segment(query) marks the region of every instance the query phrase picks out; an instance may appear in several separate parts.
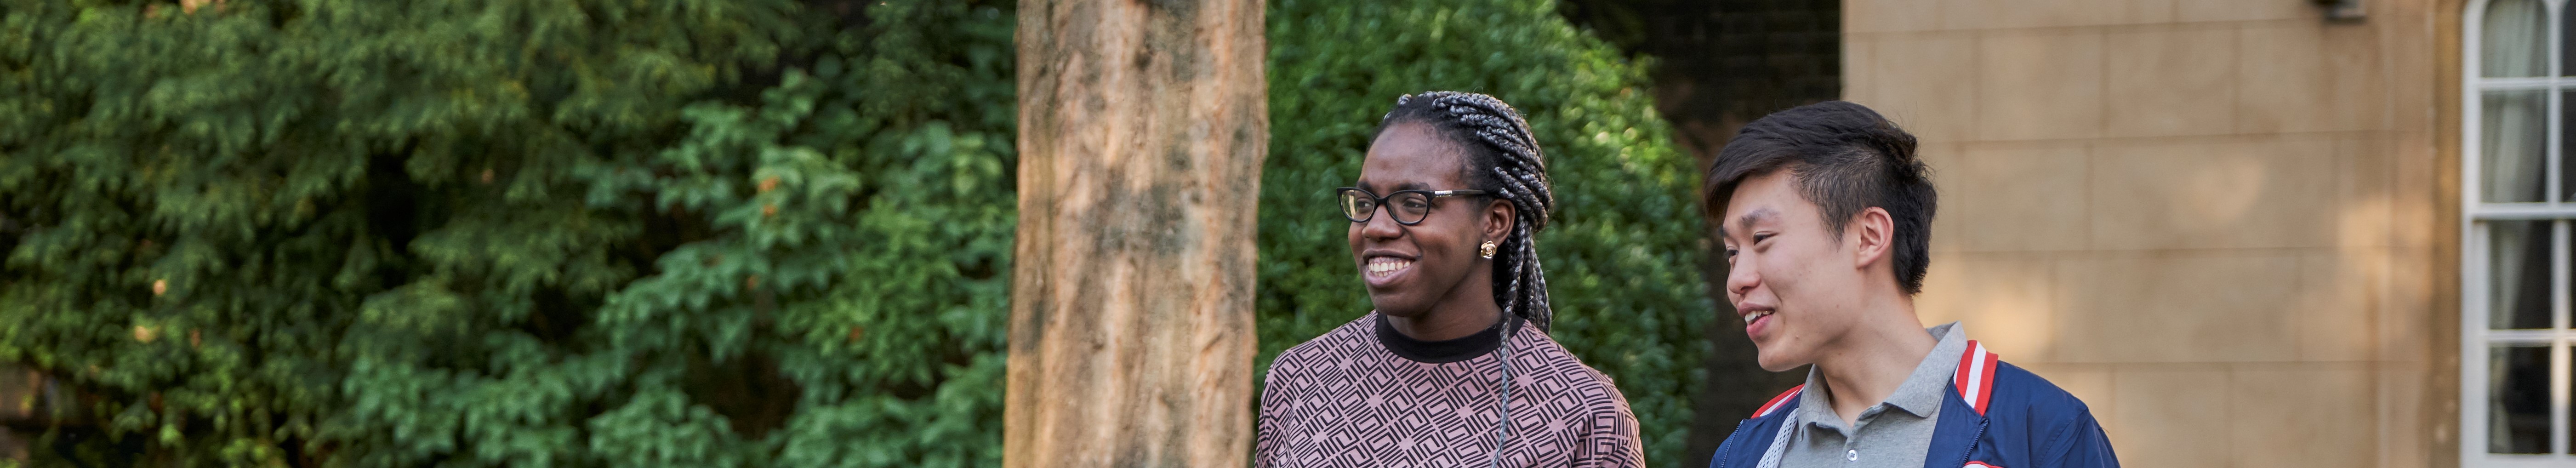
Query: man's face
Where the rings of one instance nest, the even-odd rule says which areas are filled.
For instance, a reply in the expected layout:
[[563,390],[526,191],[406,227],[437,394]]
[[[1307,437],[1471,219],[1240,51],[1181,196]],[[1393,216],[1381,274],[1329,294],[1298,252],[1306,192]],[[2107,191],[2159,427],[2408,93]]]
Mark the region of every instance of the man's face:
[[1843,236],[1833,236],[1821,218],[1821,208],[1798,193],[1791,170],[1778,170],[1746,179],[1735,187],[1722,219],[1722,242],[1730,260],[1725,285],[1728,298],[1746,323],[1746,332],[1757,347],[1759,364],[1770,371],[1783,371],[1817,361],[1819,349],[1840,338],[1857,323],[1857,305],[1864,277],[1849,228]]

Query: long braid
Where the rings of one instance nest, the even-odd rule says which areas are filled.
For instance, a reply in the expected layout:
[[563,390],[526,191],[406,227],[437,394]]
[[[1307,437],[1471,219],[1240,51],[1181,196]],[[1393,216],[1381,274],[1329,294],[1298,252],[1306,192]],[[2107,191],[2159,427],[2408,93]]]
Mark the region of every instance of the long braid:
[[1433,124],[1457,143],[1470,148],[1466,174],[1474,188],[1488,191],[1512,203],[1519,220],[1501,246],[1495,263],[1496,300],[1507,311],[1525,319],[1544,331],[1550,327],[1552,315],[1546,283],[1535,246],[1535,234],[1550,222],[1554,199],[1541,150],[1526,120],[1513,107],[1491,96],[1466,92],[1440,91],[1399,97],[1397,108],[1388,114],[1380,128],[1402,121],[1421,121]]
[[[1397,107],[1381,122],[1380,131],[1397,122],[1418,121],[1430,123],[1468,155],[1463,173],[1472,187],[1509,201],[1518,215],[1511,232],[1499,248],[1493,266],[1497,285],[1496,300],[1506,312],[1524,318],[1545,334],[1553,317],[1533,235],[1548,224],[1554,201],[1541,152],[1530,127],[1517,111],[1498,99],[1482,94],[1442,91],[1399,97]],[[1509,440],[1512,372],[1511,334],[1507,333],[1496,351],[1500,370],[1495,444],[1489,466],[1499,468]]]

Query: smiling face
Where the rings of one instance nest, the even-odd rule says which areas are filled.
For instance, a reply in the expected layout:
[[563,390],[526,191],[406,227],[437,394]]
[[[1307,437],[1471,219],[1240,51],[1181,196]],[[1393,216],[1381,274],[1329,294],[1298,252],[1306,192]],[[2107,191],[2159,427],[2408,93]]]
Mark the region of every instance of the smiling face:
[[[1474,196],[1434,197],[1431,210],[1421,223],[1409,226],[1398,223],[1385,207],[1381,207],[1364,223],[1351,223],[1348,232],[1349,245],[1376,311],[1390,316],[1419,318],[1448,298],[1491,293],[1491,260],[1478,256],[1479,245],[1488,239],[1500,241],[1510,224],[1509,202]],[[1465,157],[1453,143],[1440,137],[1430,125],[1406,122],[1385,129],[1370,147],[1356,186],[1381,196],[1401,190],[1469,190],[1462,176]]]
[[1723,217],[1722,239],[1729,258],[1726,288],[1728,298],[1746,323],[1746,332],[1758,349],[1757,363],[1770,371],[1783,371],[1817,361],[1819,349],[1828,346],[1857,326],[1866,264],[1856,255],[1856,229],[1847,228],[1842,236],[1834,236],[1821,216],[1821,208],[1798,194],[1791,170],[1778,170],[1745,179],[1734,188]]

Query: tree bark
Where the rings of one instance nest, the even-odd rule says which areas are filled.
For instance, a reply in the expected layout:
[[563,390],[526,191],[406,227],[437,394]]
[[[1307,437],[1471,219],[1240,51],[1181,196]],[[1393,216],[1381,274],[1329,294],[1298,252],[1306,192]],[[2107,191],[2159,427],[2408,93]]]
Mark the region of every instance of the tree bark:
[[1240,466],[1246,463],[1252,433],[1253,299],[1258,172],[1267,144],[1264,15],[1260,0],[1023,0],[1017,12],[1019,195],[1003,448],[1006,467]]

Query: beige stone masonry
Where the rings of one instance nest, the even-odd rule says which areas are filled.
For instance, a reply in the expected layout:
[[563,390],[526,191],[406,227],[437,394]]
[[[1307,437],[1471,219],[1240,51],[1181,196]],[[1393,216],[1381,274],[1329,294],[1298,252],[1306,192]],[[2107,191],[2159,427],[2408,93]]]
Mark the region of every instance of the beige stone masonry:
[[2456,396],[2457,78],[2457,1],[2371,1],[2365,22],[2328,23],[2308,0],[1845,0],[1844,7],[1846,98],[1876,108],[1916,133],[1941,192],[1930,273],[1917,305],[1926,323],[1964,320],[1972,337],[2088,401],[2128,466],[2456,466]]

